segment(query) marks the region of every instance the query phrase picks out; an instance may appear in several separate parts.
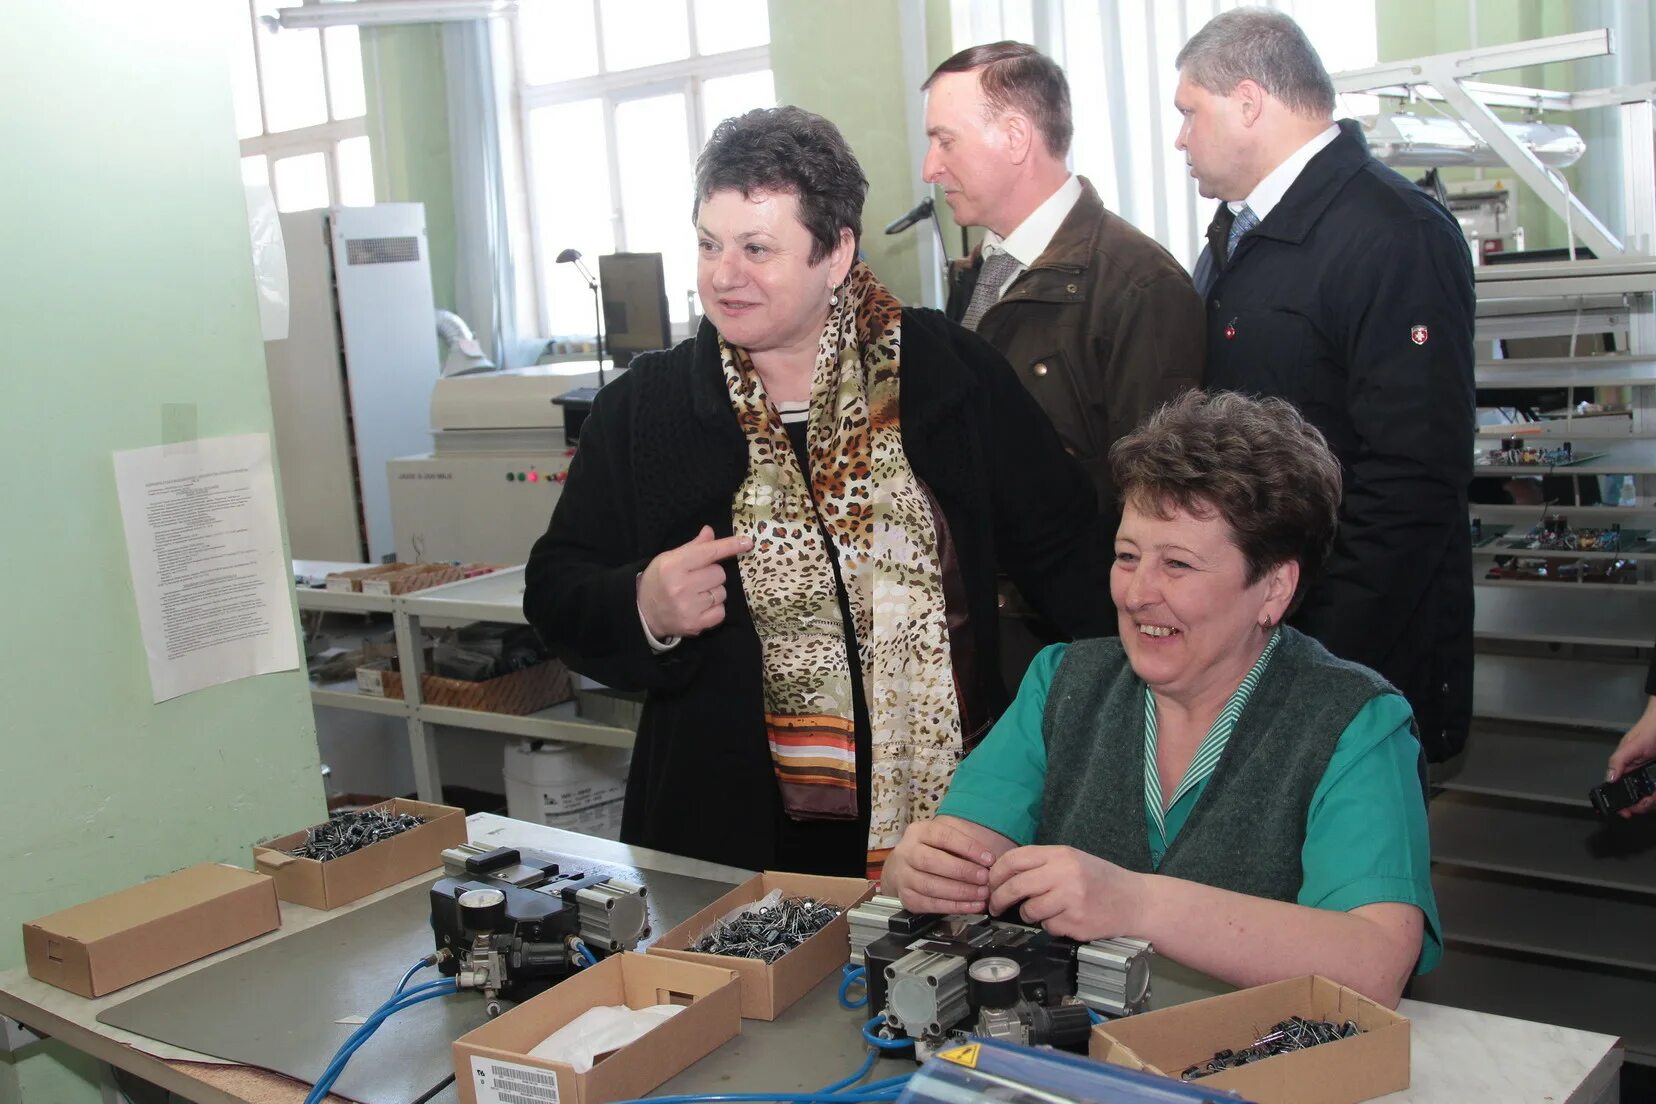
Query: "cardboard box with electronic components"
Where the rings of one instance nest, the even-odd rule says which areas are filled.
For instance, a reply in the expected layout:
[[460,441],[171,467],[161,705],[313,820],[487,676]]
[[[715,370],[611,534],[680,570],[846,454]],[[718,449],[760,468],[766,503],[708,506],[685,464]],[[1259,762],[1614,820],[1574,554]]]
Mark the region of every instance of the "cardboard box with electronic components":
[[441,852],[468,842],[465,814],[461,808],[397,798],[373,808],[393,814],[407,813],[424,818],[427,823],[327,862],[286,854],[304,843],[308,828],[270,841],[253,849],[255,867],[275,878],[277,893],[284,900],[323,910],[336,908],[442,865]]
[[34,978],[85,997],[98,997],[275,930],[281,922],[273,879],[229,865],[204,863],[89,901],[22,925],[27,972]]
[[[461,1104],[517,1099],[558,1101],[562,1104],[595,1104],[641,1097],[740,1033],[740,987],[734,971],[629,952],[610,956],[460,1038],[453,1045],[456,1078]],[[587,1072],[578,1072],[568,1063],[531,1057],[528,1051],[591,1008],[623,1005],[638,1010],[662,1004],[684,1005],[685,1009],[631,1043],[599,1056]],[[534,1090],[513,1094],[514,1086]]]
[[1198,1079],[1196,1085],[1231,1090],[1259,1104],[1351,1104],[1408,1088],[1410,1081],[1409,1020],[1352,990],[1321,976],[1309,975],[1103,1023],[1093,1029],[1088,1052],[1094,1059],[1176,1078],[1189,1066],[1205,1064],[1221,1051],[1246,1048],[1276,1024],[1296,1016],[1342,1024],[1353,1020],[1361,1031],[1355,1036],[1284,1053]]
[[[749,879],[657,939],[647,953],[736,970],[741,980],[741,1015],[747,1019],[772,1020],[822,980],[847,962],[850,948],[847,911],[874,895],[876,886],[865,879],[765,872]],[[836,905],[842,912],[826,926],[771,965],[757,959],[697,952],[687,949],[721,917],[778,889],[786,896],[813,898]]]

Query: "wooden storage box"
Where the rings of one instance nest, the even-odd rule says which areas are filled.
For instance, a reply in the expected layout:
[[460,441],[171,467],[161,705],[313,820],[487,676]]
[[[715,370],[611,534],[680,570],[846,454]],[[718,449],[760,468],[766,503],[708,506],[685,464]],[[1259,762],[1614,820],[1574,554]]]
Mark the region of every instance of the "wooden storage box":
[[[421,696],[425,704],[517,715],[528,715],[570,699],[572,695],[570,674],[561,661],[549,660],[538,665],[495,678],[477,682],[446,678],[430,674],[422,675]],[[401,698],[404,692],[400,671],[376,671],[382,697]]]

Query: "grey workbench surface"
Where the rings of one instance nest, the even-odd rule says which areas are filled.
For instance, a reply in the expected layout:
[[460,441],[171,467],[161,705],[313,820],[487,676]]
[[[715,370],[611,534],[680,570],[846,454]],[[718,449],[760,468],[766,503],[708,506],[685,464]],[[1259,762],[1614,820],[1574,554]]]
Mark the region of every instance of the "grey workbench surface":
[[[1412,1088],[1381,1099],[1391,1104],[1488,1100],[1583,1104],[1614,1100],[1622,1052],[1615,1037],[1407,1000],[1398,1009],[1412,1020]],[[793,1091],[818,1088],[853,1071],[865,1055],[857,1030],[862,1015],[836,1006],[836,977],[826,980],[774,1023],[743,1021],[743,1034],[664,1085],[658,1092]],[[97,1013],[201,968],[339,916],[284,904],[281,931],[102,999],[90,1001],[32,980],[21,969],[0,973],[0,1012],[51,1031],[69,1045],[156,1081],[187,1098],[209,1102],[278,1099],[282,1096],[237,1095],[192,1078],[160,1060],[214,1062],[210,1057],[178,1050],[97,1022]],[[734,883],[748,873],[486,814],[468,818],[472,842],[568,851],[602,861]],[[429,874],[350,906],[352,912],[427,880]],[[1171,972],[1158,972],[1158,1005],[1167,1000]],[[884,1060],[877,1076],[890,1076],[906,1068],[894,1060]],[[241,994],[226,996],[226,1015],[248,996]],[[457,1100],[452,1087],[436,1101]]]

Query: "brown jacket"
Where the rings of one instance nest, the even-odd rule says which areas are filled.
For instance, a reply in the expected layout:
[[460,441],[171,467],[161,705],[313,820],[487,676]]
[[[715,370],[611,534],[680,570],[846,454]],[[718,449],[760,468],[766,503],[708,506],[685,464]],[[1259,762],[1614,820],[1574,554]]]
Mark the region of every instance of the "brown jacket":
[[[1153,410],[1184,389],[1202,386],[1206,327],[1203,304],[1185,270],[1159,244],[1104,207],[1091,183],[1081,178],[1082,194],[1043,253],[982,316],[977,332],[1005,356],[1054,425],[1064,445],[1082,463],[1097,490],[1101,512],[1112,519],[1119,511],[1106,457],[1111,443],[1136,427]],[[981,260],[976,257],[955,279],[947,314],[957,320],[965,314]]]

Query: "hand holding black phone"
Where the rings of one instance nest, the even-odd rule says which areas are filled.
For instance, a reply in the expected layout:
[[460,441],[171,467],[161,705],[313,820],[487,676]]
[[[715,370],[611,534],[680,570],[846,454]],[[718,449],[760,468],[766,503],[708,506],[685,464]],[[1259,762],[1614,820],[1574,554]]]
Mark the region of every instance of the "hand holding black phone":
[[1656,792],[1656,763],[1651,763],[1627,772],[1618,779],[1600,784],[1589,791],[1589,797],[1595,809],[1602,815],[1609,816],[1628,808]]

